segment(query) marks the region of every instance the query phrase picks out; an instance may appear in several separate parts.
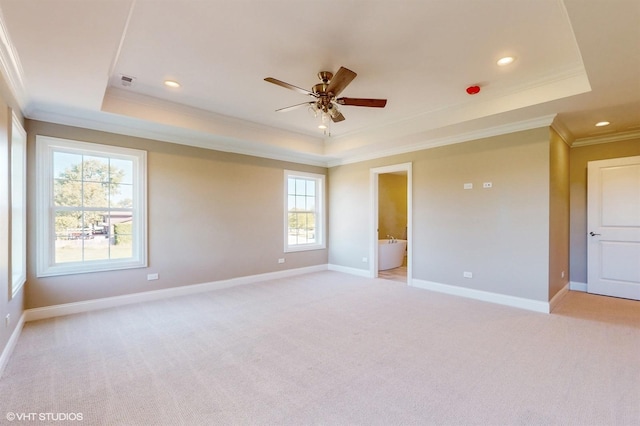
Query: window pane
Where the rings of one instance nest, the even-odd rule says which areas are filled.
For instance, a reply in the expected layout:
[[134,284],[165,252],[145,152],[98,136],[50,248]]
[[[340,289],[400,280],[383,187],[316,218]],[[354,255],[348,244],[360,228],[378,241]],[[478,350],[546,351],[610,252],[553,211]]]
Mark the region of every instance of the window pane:
[[308,211],[313,211],[315,208],[315,198],[311,197],[306,197],[305,202],[305,209]]
[[98,182],[109,182],[109,160],[108,158],[93,156],[83,156],[83,168],[82,172],[83,180],[87,181]]
[[310,196],[315,197],[315,181],[307,180],[306,183],[306,195]]
[[57,211],[55,217],[55,252],[54,257],[56,263],[75,262],[82,261],[83,238],[82,213],[74,211]]
[[298,195],[304,195],[305,189],[304,181],[300,180],[301,179],[296,179],[295,182],[295,194]]
[[87,207],[97,207],[104,208],[108,207],[109,186],[105,183],[91,182],[84,182],[82,194],[83,194],[83,201],[82,206]]
[[83,256],[83,261],[101,260],[105,260],[109,259],[109,252],[108,241],[101,234],[97,239],[95,233],[96,225],[102,222],[103,213],[98,212],[84,212],[82,215],[82,231],[79,238],[82,240]]
[[81,180],[81,175],[80,171],[82,162],[82,156],[77,154],[73,154],[62,152],[53,152],[53,177],[58,178]]
[[103,219],[105,213],[93,211],[88,211],[84,213],[84,224],[83,226],[91,231],[91,235],[95,234],[96,229],[100,230]]
[[132,212],[120,212],[111,215],[111,224],[113,232],[111,240],[112,248],[112,258],[128,258],[133,256],[133,216]]
[[86,214],[86,226],[91,228],[94,236],[94,238],[102,238],[109,239],[109,214],[106,210],[102,212],[91,212]]
[[57,211],[55,217],[55,232],[56,238],[65,240],[78,238],[80,230],[82,226],[82,213],[78,211]]
[[110,258],[109,251],[109,239],[102,235],[96,235],[88,231],[84,240],[84,261],[101,260],[107,260]]
[[112,182],[118,183],[129,184],[133,184],[133,162],[129,160],[115,159],[110,159],[110,177]]
[[297,222],[297,217],[298,217],[297,213],[291,212],[288,215],[288,219],[289,233],[295,233],[295,231],[298,227]]
[[82,199],[82,182],[77,180],[55,179],[54,182],[54,206],[80,206]]
[[133,207],[133,185],[129,184],[111,184],[111,192],[110,207],[115,208],[129,208]]

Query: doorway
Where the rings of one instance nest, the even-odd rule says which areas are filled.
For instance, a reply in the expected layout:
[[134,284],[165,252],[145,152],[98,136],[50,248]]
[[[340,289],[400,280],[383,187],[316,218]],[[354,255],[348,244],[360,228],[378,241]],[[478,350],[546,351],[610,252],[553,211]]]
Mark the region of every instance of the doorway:
[[[411,285],[412,277],[412,162],[370,169],[370,187],[372,203],[370,225],[370,277],[387,277]],[[396,249],[406,241],[406,259],[398,269],[393,268],[379,271],[379,267],[381,260],[379,256],[379,243],[390,244],[386,249]],[[391,177],[390,181],[399,181],[396,191],[401,192],[397,196],[406,200],[406,206],[399,215],[395,212],[388,212],[395,207],[385,204],[389,202],[389,191],[394,191],[393,187],[386,186],[386,177]],[[387,253],[383,252],[382,266],[387,269]],[[386,191],[381,197],[381,187]],[[392,262],[391,266],[398,265]]]
[[592,161],[588,163],[588,195],[587,218],[588,226],[587,265],[587,292],[636,300],[640,300],[640,156],[606,160]]

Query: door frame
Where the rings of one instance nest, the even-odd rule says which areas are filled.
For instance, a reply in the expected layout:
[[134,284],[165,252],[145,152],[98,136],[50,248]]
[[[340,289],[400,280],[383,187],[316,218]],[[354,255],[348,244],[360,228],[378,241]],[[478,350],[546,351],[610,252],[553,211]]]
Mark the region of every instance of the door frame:
[[407,285],[412,285],[412,255],[413,251],[412,210],[412,162],[404,163],[370,169],[370,198],[371,202],[369,239],[370,243],[369,248],[369,276],[375,279],[378,275],[378,226],[379,204],[379,175],[382,174],[398,172],[406,172],[407,176]]
[[[599,182],[599,176],[597,175],[602,167],[612,167],[628,165],[633,163],[638,164],[640,161],[640,156],[629,156],[598,160],[587,161],[587,218],[586,222],[587,228],[587,279],[586,292],[593,294],[599,294],[614,297],[618,297],[629,298],[635,300],[639,300],[637,291],[630,290],[631,287],[622,289],[621,287],[616,288],[612,287],[605,288],[603,284],[598,282],[598,272],[601,267],[601,263],[602,259],[599,255],[599,246],[596,246],[602,238],[613,238],[617,241],[616,230],[606,229],[609,235],[599,236],[604,232],[600,227],[601,217],[599,213],[601,211],[603,204],[600,194],[597,190]],[[637,239],[640,234],[636,231],[633,238]]]

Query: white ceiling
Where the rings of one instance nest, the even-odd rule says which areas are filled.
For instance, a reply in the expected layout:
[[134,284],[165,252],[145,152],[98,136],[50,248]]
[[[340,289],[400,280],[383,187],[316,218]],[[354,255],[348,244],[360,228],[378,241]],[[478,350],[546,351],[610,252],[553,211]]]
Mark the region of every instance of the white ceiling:
[[[16,95],[25,117],[229,151],[324,165],[331,165],[517,130],[552,123],[572,143],[612,134],[633,135],[640,133],[640,0],[366,0],[280,1],[256,0],[0,0],[1,69]],[[342,106],[346,121],[331,124],[331,136],[324,135],[305,107],[283,113],[274,110],[311,100],[308,96],[263,81],[269,76],[309,90],[319,81],[316,74],[324,70],[336,72],[342,65],[359,74],[340,96],[389,99],[385,109]],[[495,61],[506,54],[517,57],[511,66],[498,67]],[[173,90],[162,85],[165,78],[180,81],[181,87]],[[135,77],[132,87],[122,86],[121,75]],[[481,92],[470,97],[464,89],[479,84]],[[601,119],[613,123],[605,128],[593,127]]]

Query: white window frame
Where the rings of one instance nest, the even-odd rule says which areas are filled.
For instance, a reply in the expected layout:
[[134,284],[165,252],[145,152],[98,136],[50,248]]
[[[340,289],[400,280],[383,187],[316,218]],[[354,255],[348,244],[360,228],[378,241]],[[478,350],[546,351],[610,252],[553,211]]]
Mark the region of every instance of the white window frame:
[[11,285],[10,295],[13,299],[26,282],[26,255],[27,238],[26,231],[27,227],[26,216],[27,208],[26,185],[27,134],[14,112],[12,116],[11,139],[10,152],[11,150],[10,171],[11,211],[10,221],[11,255],[10,269]]
[[[326,249],[326,244],[325,219],[326,215],[325,210],[325,175],[313,173],[288,170],[284,170],[284,252],[295,252],[313,250]],[[301,178],[315,181],[315,194],[316,202],[315,215],[316,221],[315,225],[316,235],[316,243],[294,244],[290,244],[288,232],[289,225],[288,218],[289,209],[288,200],[288,182],[290,178]]]
[[[37,222],[36,234],[37,242],[36,265],[36,275],[40,277],[147,267],[147,212],[146,151],[72,140],[36,135],[36,156],[37,168],[36,172],[37,190],[36,206]],[[55,242],[53,154],[60,151],[85,155],[96,155],[129,160],[133,162],[133,256],[129,258],[60,263],[55,264]]]

